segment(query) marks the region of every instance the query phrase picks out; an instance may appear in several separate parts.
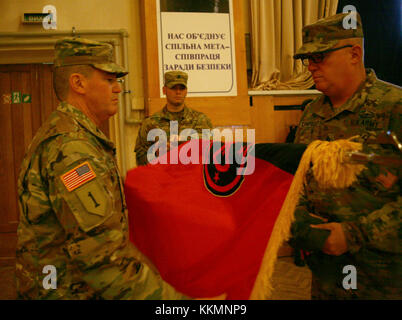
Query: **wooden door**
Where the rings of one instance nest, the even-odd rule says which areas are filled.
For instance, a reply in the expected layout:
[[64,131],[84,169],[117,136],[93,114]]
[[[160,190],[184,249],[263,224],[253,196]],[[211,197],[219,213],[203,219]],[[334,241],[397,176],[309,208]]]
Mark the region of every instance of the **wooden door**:
[[[55,107],[57,103],[52,94],[49,94],[47,88],[51,87],[50,77],[41,75],[48,70],[50,66],[28,65],[2,65],[0,69],[0,149],[0,240],[0,258],[2,263],[13,263],[15,255],[16,235],[19,213],[17,195],[17,182],[20,165],[26,151],[31,140],[45,118]],[[42,104],[42,100],[47,102]]]
[[[46,64],[29,64],[25,65],[0,65],[0,265],[11,265],[15,263],[16,232],[18,224],[19,214],[17,194],[17,180],[22,160],[32,139],[39,128],[59,103],[53,90],[52,77],[52,65]],[[107,121],[101,130],[109,136],[109,127]]]

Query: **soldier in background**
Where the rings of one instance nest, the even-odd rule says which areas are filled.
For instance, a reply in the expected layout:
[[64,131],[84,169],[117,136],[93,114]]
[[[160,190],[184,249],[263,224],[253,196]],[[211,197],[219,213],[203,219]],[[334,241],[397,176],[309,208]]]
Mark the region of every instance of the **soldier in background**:
[[[24,299],[179,299],[183,297],[144,264],[137,260],[135,247],[129,242],[128,220],[121,178],[116,164],[114,144],[98,129],[99,125],[117,112],[118,99],[121,88],[116,79],[128,74],[123,68],[113,62],[113,51],[111,45],[81,38],[73,39],[58,40],[55,47],[54,89],[58,97],[62,102],[36,134],[22,163],[18,184],[19,203],[21,208],[16,257],[16,276],[18,297]],[[44,279],[50,265],[56,273],[55,282],[49,287]]]
[[[292,226],[292,238],[289,243],[297,250],[301,249],[312,272],[312,299],[402,299],[401,226],[401,168],[368,163],[365,170],[358,176],[358,181],[348,188],[341,190],[321,190],[310,172],[308,172],[303,194],[295,211],[295,221]],[[401,153],[393,144],[381,144],[379,137],[388,131],[395,133],[400,142],[402,138],[401,129],[402,89],[399,87],[377,79],[372,69],[365,69],[363,59],[363,32],[360,16],[356,12],[357,22],[356,28],[344,29],[343,25],[344,19],[349,19],[348,14],[339,14],[319,21],[303,28],[303,45],[296,53],[294,57],[302,60],[312,74],[316,86],[323,94],[307,105],[302,117],[296,134],[295,143],[308,144],[315,140],[331,140],[344,139],[359,136],[358,141],[364,144],[364,152],[400,157]],[[344,280],[348,273],[343,273],[344,267],[352,265],[356,271],[354,277],[356,286],[344,286]]]
[[185,129],[192,129],[196,131],[200,140],[202,136],[202,129],[212,129],[212,124],[209,118],[201,112],[191,109],[185,105],[185,100],[187,93],[187,83],[188,77],[187,73],[179,71],[169,71],[164,74],[164,83],[163,92],[166,96],[167,103],[162,110],[152,115],[144,120],[139,130],[135,148],[137,165],[145,165],[149,163],[147,156],[148,152],[155,142],[153,141],[148,141],[148,133],[153,129],[161,129],[166,133],[167,141],[159,141],[167,144],[167,152],[170,148],[170,143],[171,139],[178,140],[178,137],[170,137],[170,132],[173,127],[179,135]]

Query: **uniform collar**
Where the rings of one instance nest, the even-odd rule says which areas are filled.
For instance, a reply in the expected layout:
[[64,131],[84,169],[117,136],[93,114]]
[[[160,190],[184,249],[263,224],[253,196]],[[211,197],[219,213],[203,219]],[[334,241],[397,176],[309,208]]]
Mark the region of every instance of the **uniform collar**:
[[329,97],[324,95],[320,97],[316,104],[315,103],[311,111],[322,118],[331,118],[339,114],[344,111],[349,111],[353,113],[357,111],[365,102],[367,98],[369,90],[373,85],[377,79],[376,75],[373,69],[367,68],[366,71],[366,79],[360,85],[354,94],[340,107],[334,110],[330,101]]
[[177,118],[183,119],[187,117],[189,113],[189,109],[185,104],[183,110],[179,112],[172,112],[168,111],[167,106],[166,104],[162,110],[162,117],[168,120],[180,120]]
[[84,128],[88,131],[104,144],[108,148],[115,150],[114,143],[108,139],[100,129],[95,125],[93,121],[89,118],[80,110],[72,105],[71,105],[64,101],[65,102],[61,102],[57,109],[59,111],[67,114],[77,122]]

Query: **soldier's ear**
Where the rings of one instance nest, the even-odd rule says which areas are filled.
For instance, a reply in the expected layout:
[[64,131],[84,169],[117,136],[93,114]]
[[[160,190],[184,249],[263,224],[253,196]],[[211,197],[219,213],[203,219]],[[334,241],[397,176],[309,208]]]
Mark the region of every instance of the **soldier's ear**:
[[76,73],[72,73],[69,78],[70,90],[74,91],[75,92],[81,94],[85,93],[86,88],[86,84],[87,80],[86,79],[82,74]]
[[166,95],[167,88],[166,90],[166,88],[168,87],[164,86],[163,86],[162,90],[163,88],[163,94]]
[[360,63],[362,61],[363,53],[363,48],[359,45],[355,44],[351,49],[351,54],[353,64],[354,63]]

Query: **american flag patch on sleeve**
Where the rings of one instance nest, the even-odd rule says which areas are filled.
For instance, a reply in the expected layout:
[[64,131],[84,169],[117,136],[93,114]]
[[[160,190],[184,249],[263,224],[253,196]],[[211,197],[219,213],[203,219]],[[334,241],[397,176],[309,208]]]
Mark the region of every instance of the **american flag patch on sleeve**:
[[92,169],[88,161],[83,163],[71,170],[64,174],[60,177],[63,183],[68,190],[69,191],[71,191],[77,188],[95,178],[96,176],[95,172]]

